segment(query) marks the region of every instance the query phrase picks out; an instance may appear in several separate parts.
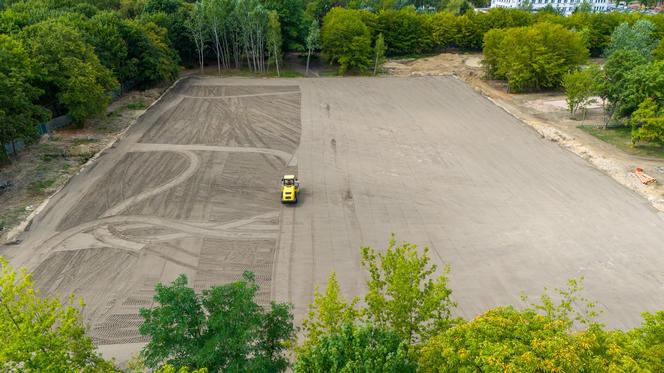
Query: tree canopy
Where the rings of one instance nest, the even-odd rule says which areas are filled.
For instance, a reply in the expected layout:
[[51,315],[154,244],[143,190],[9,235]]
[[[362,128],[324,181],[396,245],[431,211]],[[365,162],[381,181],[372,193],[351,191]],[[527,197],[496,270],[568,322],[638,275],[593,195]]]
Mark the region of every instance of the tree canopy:
[[167,364],[177,369],[184,367],[195,368],[206,368],[213,372],[222,371],[282,371],[289,365],[284,353],[287,343],[294,335],[293,318],[289,305],[272,302],[269,311],[254,302],[258,287],[252,272],[245,272],[241,280],[204,290],[200,295],[187,285],[187,277],[182,275],[169,285],[157,284],[154,299],[157,305],[150,309],[141,309],[140,314],[145,320],[139,329],[141,334],[150,336],[150,340],[143,350],[142,354],[148,367],[154,368]]
[[0,340],[0,371],[7,372],[15,371],[56,372],[70,371],[91,372],[111,372],[115,370],[112,364],[102,359],[98,353],[90,338],[85,335],[85,329],[79,310],[84,306],[82,301],[78,302],[73,296],[69,296],[64,304],[58,299],[40,294],[35,288],[30,275],[24,270],[17,271],[0,256]]

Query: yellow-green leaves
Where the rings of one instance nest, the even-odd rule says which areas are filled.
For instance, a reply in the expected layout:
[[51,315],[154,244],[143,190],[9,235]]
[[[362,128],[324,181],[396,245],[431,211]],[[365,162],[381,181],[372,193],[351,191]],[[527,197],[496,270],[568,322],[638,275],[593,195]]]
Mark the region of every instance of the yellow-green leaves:
[[5,259],[0,258],[0,326],[0,371],[8,371],[27,372],[31,371],[50,372],[78,371],[83,372],[102,372],[115,370],[112,364],[104,360],[97,354],[90,338],[85,335],[85,328],[81,319],[79,309],[74,307],[75,299],[71,295],[64,305],[59,299],[41,296],[35,289],[30,275],[23,269],[16,272]]
[[387,327],[393,330],[410,345],[414,345],[433,334],[446,329],[452,324],[450,311],[456,306],[450,297],[452,292],[447,285],[447,275],[450,269],[446,267],[436,276],[437,267],[430,263],[427,246],[419,253],[416,245],[405,242],[398,246],[393,235],[385,254],[379,253],[369,247],[362,248],[362,264],[369,271],[368,290],[365,299],[367,306],[367,319],[378,325]]
[[324,293],[320,292],[317,285],[314,291],[313,302],[309,306],[309,310],[307,318],[303,322],[302,328],[304,332],[305,338],[304,342],[300,349],[304,350],[317,343],[321,335],[337,333],[341,331],[344,325],[357,322],[361,312],[356,306],[359,300],[356,296],[348,303],[341,293],[341,289],[336,278],[336,273],[332,272],[329,276],[327,286]]

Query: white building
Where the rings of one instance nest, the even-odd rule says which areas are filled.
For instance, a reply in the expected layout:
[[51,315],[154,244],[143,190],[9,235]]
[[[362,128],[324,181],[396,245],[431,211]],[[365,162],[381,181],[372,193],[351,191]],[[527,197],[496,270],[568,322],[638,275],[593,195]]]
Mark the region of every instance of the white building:
[[[555,8],[559,9],[566,15],[571,14],[577,6],[581,4],[583,0],[531,0],[533,10],[537,10],[545,7],[550,4]],[[491,8],[495,8],[499,7],[506,8],[518,8],[527,0],[491,0]],[[588,0],[591,6],[593,11],[600,12],[605,11],[611,3],[607,0]]]

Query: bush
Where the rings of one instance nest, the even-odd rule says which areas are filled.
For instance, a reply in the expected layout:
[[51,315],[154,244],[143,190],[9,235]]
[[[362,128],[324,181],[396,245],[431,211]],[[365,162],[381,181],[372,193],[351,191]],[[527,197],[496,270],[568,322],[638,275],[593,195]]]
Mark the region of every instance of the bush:
[[330,61],[339,63],[340,67],[339,69],[342,74],[351,69],[357,69],[361,72],[366,71],[372,64],[371,34],[368,28],[362,20],[362,15],[360,11],[340,8],[335,8],[325,16],[321,30],[321,38],[322,50]]
[[298,360],[294,365],[294,371],[300,373],[355,372],[388,372],[401,373],[416,372],[417,365],[409,356],[407,346],[396,333],[372,325],[358,326],[347,324],[340,332],[323,336],[313,348],[298,356]]
[[577,33],[567,30],[559,25],[547,23],[542,23],[528,27],[512,28],[504,30],[491,30],[484,37],[485,64],[487,76],[491,78],[507,79],[510,91],[520,92],[554,88],[559,87],[565,74],[575,69],[587,60],[588,52],[581,38]]
[[407,7],[400,10],[384,10],[378,13],[376,29],[376,32],[384,35],[386,45],[388,46],[387,51],[387,55],[391,56],[415,53],[421,53],[430,49],[431,43],[431,34],[425,27],[425,19],[416,13],[414,7]]

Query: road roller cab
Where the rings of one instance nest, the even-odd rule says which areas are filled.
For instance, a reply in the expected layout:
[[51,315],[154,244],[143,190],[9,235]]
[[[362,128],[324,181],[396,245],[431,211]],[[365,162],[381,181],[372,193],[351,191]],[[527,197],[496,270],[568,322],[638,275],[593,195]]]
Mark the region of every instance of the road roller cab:
[[296,203],[298,198],[299,186],[299,182],[294,175],[285,175],[281,180],[281,203]]

